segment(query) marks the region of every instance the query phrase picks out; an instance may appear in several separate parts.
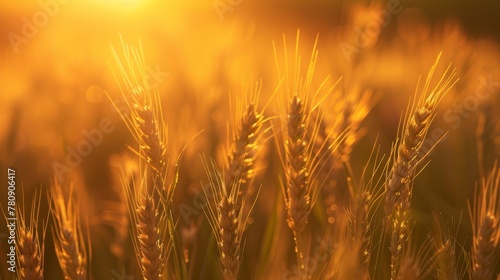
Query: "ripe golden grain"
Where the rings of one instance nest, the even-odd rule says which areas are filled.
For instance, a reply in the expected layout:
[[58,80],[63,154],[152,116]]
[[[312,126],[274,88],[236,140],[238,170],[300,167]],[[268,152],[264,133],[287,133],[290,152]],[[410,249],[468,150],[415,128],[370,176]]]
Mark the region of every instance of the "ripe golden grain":
[[[75,197],[73,183],[67,181],[59,182],[55,177],[51,184],[50,192],[53,203],[51,210],[52,217],[54,222],[53,231],[52,230],[57,256],[65,279],[70,280],[87,280],[89,275],[88,269],[89,265],[88,260],[88,246],[83,233],[78,202]],[[68,190],[67,194],[64,190]]]

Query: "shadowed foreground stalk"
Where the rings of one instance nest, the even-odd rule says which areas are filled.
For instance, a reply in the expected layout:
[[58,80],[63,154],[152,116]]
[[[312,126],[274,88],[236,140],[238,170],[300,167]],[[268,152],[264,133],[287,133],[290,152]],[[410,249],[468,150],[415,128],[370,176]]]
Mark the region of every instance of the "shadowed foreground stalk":
[[[58,260],[66,280],[87,280],[89,275],[88,271],[88,253],[86,249],[86,244],[81,224],[79,208],[73,190],[73,184],[69,182],[62,183],[54,178],[50,191],[52,197],[53,205],[51,209],[54,223],[53,230],[53,236]],[[65,190],[69,190],[66,195]]]
[[471,218],[473,222],[473,234],[472,261],[472,267],[473,279],[480,280],[493,279],[498,262],[500,234],[500,225],[499,221],[500,213],[499,193],[500,177],[500,170],[496,164],[493,169],[487,177],[482,179],[479,189],[479,193],[476,193],[473,210],[471,212]]
[[41,197],[41,192],[37,195],[36,190],[35,193],[32,204],[30,216],[27,218],[24,209],[17,208],[18,213],[17,217],[19,222],[17,230],[17,235],[16,246],[18,256],[17,263],[18,267],[17,274],[18,279],[33,280],[40,280],[44,279],[44,271],[43,267],[44,259],[44,252],[45,226],[43,229],[42,238],[39,237],[39,216]]

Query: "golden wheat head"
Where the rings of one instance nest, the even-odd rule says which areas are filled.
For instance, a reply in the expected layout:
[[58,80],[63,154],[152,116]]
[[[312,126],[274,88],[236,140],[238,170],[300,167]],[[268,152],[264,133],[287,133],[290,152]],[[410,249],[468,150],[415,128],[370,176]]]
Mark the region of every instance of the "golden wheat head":
[[58,260],[66,280],[87,280],[89,275],[88,268],[89,267],[88,258],[87,243],[83,233],[78,203],[75,196],[73,183],[67,181],[61,182],[54,178],[50,190],[51,198],[53,202],[51,212],[54,223],[53,230],[53,237]]
[[30,214],[27,218],[24,208],[17,208],[18,216],[17,238],[16,242],[17,246],[16,248],[18,256],[18,266],[17,275],[18,279],[35,280],[40,280],[44,279],[44,271],[43,267],[44,259],[44,240],[46,231],[46,227],[42,226],[43,228],[42,237],[39,236],[39,218],[41,198],[41,191],[39,192],[35,191]]
[[391,251],[391,279],[396,279],[398,272],[400,261],[403,254],[405,245],[409,237],[411,230],[410,218],[409,215],[414,177],[418,174],[418,170],[419,164],[425,159],[429,151],[422,151],[422,146],[429,130],[432,122],[437,112],[437,107],[444,96],[457,81],[455,70],[450,70],[451,64],[448,67],[434,89],[429,92],[429,86],[440,58],[440,54],[435,63],[430,70],[423,88],[423,91],[419,98],[415,98],[408,108],[404,120],[401,135],[396,142],[395,149],[390,160],[391,163],[390,170],[386,178],[385,189],[385,206],[386,222],[391,230],[390,253]]
[[[209,180],[210,189],[205,191],[207,197],[211,202],[206,213],[219,248],[220,258],[219,262],[221,269],[223,280],[234,280],[238,278],[240,273],[243,247],[243,241],[245,226],[251,211],[248,214],[244,215],[242,210],[245,205],[245,198],[239,195],[239,180],[234,180],[234,186],[230,187],[225,185],[225,180],[217,169],[215,163],[208,164],[204,162]],[[207,192],[211,193],[210,197]]]
[[493,169],[486,178],[482,178],[480,186],[475,198],[473,210],[471,211],[471,217],[473,224],[472,270],[474,280],[494,279],[495,268],[498,262],[500,234],[500,204],[499,202],[500,170],[496,163]]
[[[254,175],[258,145],[264,120],[263,114],[257,110],[258,100],[262,85],[258,83],[247,86],[242,100],[249,99],[247,102],[243,101],[238,104],[236,110],[236,123],[233,128],[233,135],[228,154],[224,172],[225,185],[230,187],[238,185],[244,190],[249,184]],[[235,182],[237,178],[239,181]]]

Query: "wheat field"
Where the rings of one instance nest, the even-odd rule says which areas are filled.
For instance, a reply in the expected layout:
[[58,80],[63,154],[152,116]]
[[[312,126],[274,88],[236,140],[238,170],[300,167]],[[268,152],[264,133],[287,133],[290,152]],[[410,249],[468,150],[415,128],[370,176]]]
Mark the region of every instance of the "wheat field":
[[0,202],[4,219],[0,219],[0,279],[102,279],[109,280],[160,279],[386,279],[395,280],[440,279],[500,280],[500,20],[493,12],[499,8],[495,3],[474,4],[463,0],[453,6],[445,1],[278,1],[191,1],[175,3],[153,0],[73,1],[41,0],[0,4],[4,49],[0,54],[0,162],[1,174]]

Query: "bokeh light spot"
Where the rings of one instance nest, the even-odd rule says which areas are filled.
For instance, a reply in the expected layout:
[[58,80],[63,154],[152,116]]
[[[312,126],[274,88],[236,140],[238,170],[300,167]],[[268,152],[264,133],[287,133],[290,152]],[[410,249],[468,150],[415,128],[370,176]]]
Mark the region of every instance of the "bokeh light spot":
[[89,87],[86,92],[86,97],[89,102],[96,104],[102,102],[102,101],[104,94],[103,90],[100,86],[96,85],[92,85],[94,86]]

